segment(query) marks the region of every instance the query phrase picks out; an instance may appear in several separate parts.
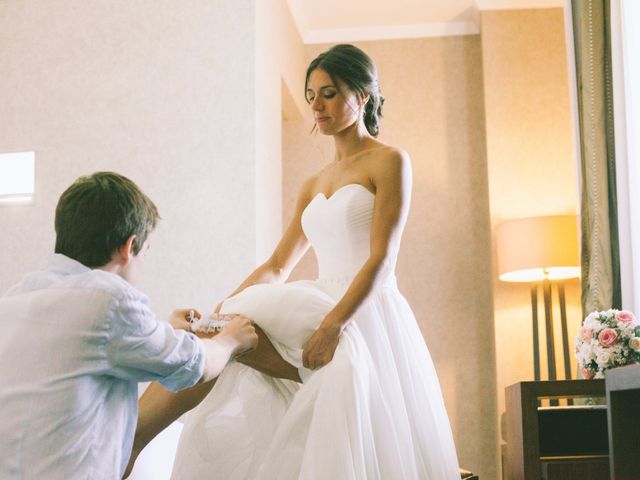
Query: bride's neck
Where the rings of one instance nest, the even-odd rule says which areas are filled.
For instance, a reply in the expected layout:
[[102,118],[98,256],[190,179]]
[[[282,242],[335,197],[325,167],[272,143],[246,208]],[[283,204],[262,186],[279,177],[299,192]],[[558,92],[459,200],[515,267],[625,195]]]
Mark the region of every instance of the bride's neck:
[[364,149],[368,148],[372,139],[362,122],[357,122],[338,133],[334,135],[335,149],[335,160],[339,161],[345,158],[353,155]]

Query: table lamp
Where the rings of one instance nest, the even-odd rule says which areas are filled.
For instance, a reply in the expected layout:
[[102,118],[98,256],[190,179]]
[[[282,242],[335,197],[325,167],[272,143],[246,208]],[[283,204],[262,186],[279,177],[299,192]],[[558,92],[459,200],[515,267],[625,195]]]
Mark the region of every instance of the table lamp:
[[518,219],[499,224],[496,230],[497,253],[499,280],[507,282],[530,283],[532,314],[534,369],[535,381],[540,381],[540,366],[538,316],[538,290],[541,285],[544,297],[545,323],[549,380],[557,380],[556,372],[552,306],[552,286],[556,285],[559,299],[565,378],[571,380],[571,372],[568,342],[564,280],[580,276],[577,218],[575,215],[544,216]]

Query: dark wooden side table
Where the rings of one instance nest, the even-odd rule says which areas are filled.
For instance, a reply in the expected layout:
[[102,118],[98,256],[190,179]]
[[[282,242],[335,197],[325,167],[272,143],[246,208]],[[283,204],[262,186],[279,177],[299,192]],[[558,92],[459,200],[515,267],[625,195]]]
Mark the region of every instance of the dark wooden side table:
[[610,451],[610,475],[612,480],[637,480],[640,476],[640,470],[638,466],[640,454],[640,366],[636,364],[610,370],[605,373],[606,391],[608,410],[609,447]]
[[[556,380],[558,381],[519,382],[506,388],[506,443],[505,480],[536,480],[553,477],[548,473],[554,470],[575,471],[575,462],[566,466],[562,463],[565,459],[555,461],[543,462],[540,455],[538,406],[540,399],[552,399],[586,397],[605,397],[605,380]],[[581,459],[585,466],[581,467],[589,471],[588,475],[573,478],[598,478],[595,472],[604,470],[606,478],[608,468],[606,455],[604,459]],[[571,478],[564,475],[555,478]]]

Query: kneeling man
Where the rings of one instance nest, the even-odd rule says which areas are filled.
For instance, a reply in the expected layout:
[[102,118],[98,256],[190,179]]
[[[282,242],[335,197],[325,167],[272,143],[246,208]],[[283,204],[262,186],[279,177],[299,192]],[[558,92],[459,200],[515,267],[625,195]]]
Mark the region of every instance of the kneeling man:
[[233,355],[255,346],[257,337],[251,322],[244,317],[236,317],[213,339],[201,339],[177,327],[184,327],[186,311],[174,311],[169,323],[158,321],[150,309],[147,297],[133,286],[148,246],[147,239],[159,219],[156,206],[132,181],[116,173],[101,172],[79,179],[64,192],[57,205],[55,218],[56,240],[55,251],[42,270],[31,273],[0,298],[0,318],[3,326],[0,340],[0,479],[114,479],[122,477],[131,451],[137,416],[137,383],[155,380],[173,392],[216,378]]

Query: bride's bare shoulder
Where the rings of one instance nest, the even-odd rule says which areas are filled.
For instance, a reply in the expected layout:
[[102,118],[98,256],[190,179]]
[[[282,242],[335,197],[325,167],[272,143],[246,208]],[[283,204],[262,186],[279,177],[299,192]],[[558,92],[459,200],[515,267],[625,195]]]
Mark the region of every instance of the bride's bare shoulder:
[[304,202],[309,201],[314,194],[317,189],[317,185],[318,179],[322,172],[319,172],[307,178],[303,183],[300,189],[299,198]]
[[385,170],[399,168],[405,168],[410,167],[410,158],[407,152],[400,148],[388,145],[384,145],[372,152],[371,160],[373,160],[374,168]]

